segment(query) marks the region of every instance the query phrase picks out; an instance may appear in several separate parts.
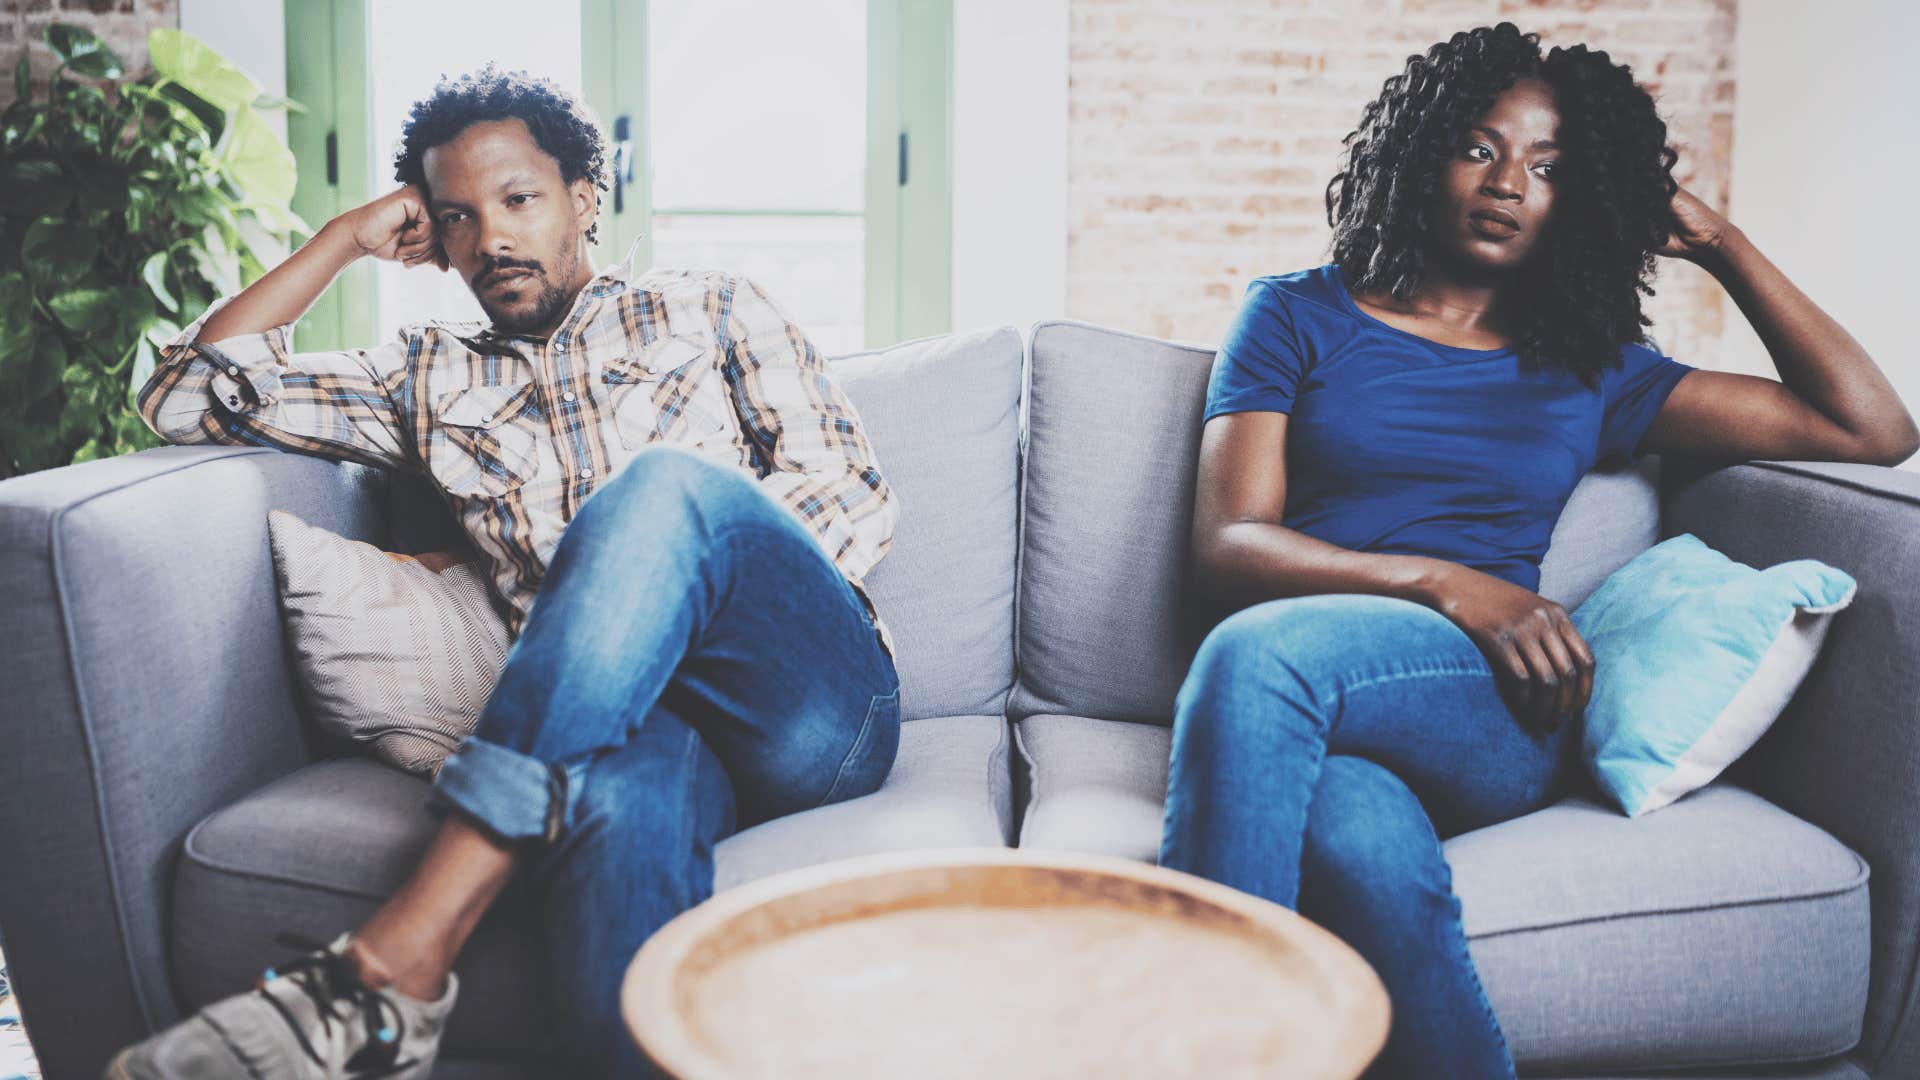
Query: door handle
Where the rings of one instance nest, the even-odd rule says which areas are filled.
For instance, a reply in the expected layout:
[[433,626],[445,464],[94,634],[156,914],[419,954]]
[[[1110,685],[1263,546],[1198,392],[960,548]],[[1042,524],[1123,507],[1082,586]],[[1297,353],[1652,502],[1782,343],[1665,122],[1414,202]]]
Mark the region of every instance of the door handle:
[[627,185],[633,181],[634,153],[630,117],[622,114],[614,120],[613,165],[613,183],[614,213],[619,214],[624,213],[624,193]]

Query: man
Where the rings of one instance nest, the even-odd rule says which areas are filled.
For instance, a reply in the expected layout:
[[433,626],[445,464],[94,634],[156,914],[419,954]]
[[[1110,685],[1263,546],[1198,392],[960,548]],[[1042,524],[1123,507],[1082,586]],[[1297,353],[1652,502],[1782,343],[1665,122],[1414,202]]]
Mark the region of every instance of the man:
[[[142,417],[167,440],[265,445],[430,474],[485,557],[517,638],[472,738],[443,765],[431,798],[445,821],[412,878],[363,926],[117,1057],[109,1075],[140,1077],[425,1076],[458,987],[450,968],[463,943],[512,872],[528,872],[552,975],[559,1048],[596,1074],[631,1075],[646,1068],[618,1018],[618,983],[635,950],[657,927],[712,893],[712,848],[740,826],[873,792],[889,772],[898,746],[898,685],[886,633],[857,583],[888,549],[897,509],[856,416],[813,347],[752,281],[717,272],[594,270],[589,257],[605,163],[602,135],[574,101],[547,81],[489,68],[442,84],[412,111],[395,164],[402,188],[333,220],[284,263],[181,333],[138,398]],[[345,266],[365,255],[455,271],[470,284],[491,325],[427,323],[376,349],[295,354],[290,328]]]

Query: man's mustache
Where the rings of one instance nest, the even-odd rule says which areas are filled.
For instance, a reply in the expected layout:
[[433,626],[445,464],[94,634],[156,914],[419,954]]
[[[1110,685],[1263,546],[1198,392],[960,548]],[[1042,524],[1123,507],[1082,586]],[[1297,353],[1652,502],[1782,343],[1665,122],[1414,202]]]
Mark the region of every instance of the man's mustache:
[[478,271],[471,280],[472,287],[477,290],[493,274],[507,270],[524,270],[536,273],[541,273],[541,266],[538,262],[501,259],[488,262]]

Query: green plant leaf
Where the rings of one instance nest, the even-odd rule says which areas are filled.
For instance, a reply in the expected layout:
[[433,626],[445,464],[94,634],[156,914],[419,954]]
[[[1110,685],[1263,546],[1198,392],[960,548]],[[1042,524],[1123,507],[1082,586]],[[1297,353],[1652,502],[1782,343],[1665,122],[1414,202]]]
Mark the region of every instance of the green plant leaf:
[[35,338],[32,310],[32,293],[25,276],[17,270],[0,274],[0,362],[9,362],[18,355],[32,350]]
[[57,333],[43,333],[33,341],[30,386],[32,395],[36,397],[46,396],[54,392],[61,384],[62,378],[69,365],[69,352]]
[[59,162],[43,159],[16,160],[9,168],[4,189],[4,204],[9,214],[29,219],[63,211],[72,200],[72,187]]
[[161,27],[149,31],[148,46],[151,63],[159,74],[224,112],[244,109],[262,94],[262,90],[253,79],[200,40],[176,29]]
[[68,328],[83,334],[96,334],[117,324],[116,307],[120,299],[119,290],[92,288],[74,290],[54,297],[48,304],[50,311]]
[[92,31],[72,24],[52,23],[45,31],[44,40],[61,62],[83,76],[107,79],[120,77],[124,72],[123,62]]
[[226,125],[227,110],[209,102],[194,92],[176,83],[164,80],[156,85],[156,93],[191,118],[190,126],[204,133],[210,146]]
[[21,255],[27,269],[39,280],[59,285],[70,284],[92,267],[99,251],[100,233],[82,224],[54,217],[41,217],[27,229],[21,248]]
[[171,320],[156,317],[148,323],[143,340],[155,348],[163,347],[181,334],[182,328]]
[[160,251],[152,255],[142,265],[142,277],[154,296],[167,310],[177,312],[179,303],[165,282],[166,269],[169,260],[167,251]]
[[252,213],[268,231],[281,236],[292,234],[311,236],[315,232],[301,217],[285,206],[268,203],[248,201],[241,204],[239,209]]
[[286,205],[293,196],[298,174],[295,158],[276,132],[258,113],[248,111],[236,114],[223,142],[221,170],[249,201]]
[[57,428],[58,437],[63,441],[70,441],[84,438],[98,429],[100,417],[93,401],[79,394],[72,394],[67,399],[58,417]]
[[16,101],[22,103],[30,101],[31,79],[31,70],[27,51],[23,51],[15,67],[14,76],[14,82],[16,93]]
[[79,171],[79,181],[77,185],[80,209],[85,214],[103,214],[109,217],[123,217],[130,206],[129,186],[125,174],[107,162],[85,164]]
[[[138,393],[155,371],[157,364],[157,355],[155,346],[151,343],[152,329],[149,334],[138,341],[135,359],[129,374],[127,404],[130,409],[137,408]],[[137,426],[142,423],[136,419]]]
[[306,107],[293,99],[266,93],[262,93],[251,102],[251,107],[258,109],[269,109],[284,108],[291,112],[304,114],[308,111]]
[[97,388],[91,368],[87,365],[80,363],[69,363],[61,372],[60,383],[69,404],[76,399],[91,401],[97,396]]

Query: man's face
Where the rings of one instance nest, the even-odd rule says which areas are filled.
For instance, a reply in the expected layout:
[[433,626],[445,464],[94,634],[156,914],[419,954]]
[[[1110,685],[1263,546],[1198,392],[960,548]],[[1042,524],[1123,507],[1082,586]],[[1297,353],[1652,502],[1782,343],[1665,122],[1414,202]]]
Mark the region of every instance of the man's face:
[[555,329],[592,273],[585,255],[584,233],[592,223],[597,201],[592,181],[583,178],[570,185],[563,180],[557,161],[540,148],[523,121],[514,119],[475,123],[448,142],[427,150],[423,160],[431,216],[450,268],[465,280],[496,329],[513,333],[546,334]]

